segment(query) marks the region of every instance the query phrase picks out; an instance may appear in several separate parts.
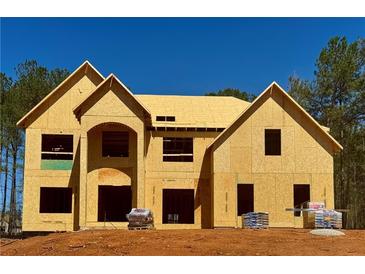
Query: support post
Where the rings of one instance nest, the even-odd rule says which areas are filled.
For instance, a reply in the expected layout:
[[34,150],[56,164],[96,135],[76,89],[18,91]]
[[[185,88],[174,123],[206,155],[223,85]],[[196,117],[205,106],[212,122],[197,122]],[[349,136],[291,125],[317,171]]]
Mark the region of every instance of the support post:
[[86,225],[86,212],[87,190],[87,158],[88,150],[87,152],[88,147],[87,132],[83,131],[80,136],[80,178],[79,199],[79,223],[80,229],[85,229]]

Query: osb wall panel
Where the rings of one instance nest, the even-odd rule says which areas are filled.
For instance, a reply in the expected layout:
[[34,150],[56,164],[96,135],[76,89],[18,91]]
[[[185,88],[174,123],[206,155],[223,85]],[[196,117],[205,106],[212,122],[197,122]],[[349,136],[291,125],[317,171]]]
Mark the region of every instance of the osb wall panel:
[[230,172],[231,168],[231,162],[230,164],[231,158],[231,154],[230,143],[228,140],[224,143],[215,151],[213,159],[214,163],[214,171],[212,172],[217,173]]
[[[24,180],[23,212],[23,231],[40,231],[69,230],[67,231],[73,230],[73,214],[75,206],[74,201],[74,194],[76,190],[76,184],[69,181],[69,178],[65,177],[59,177],[55,178],[49,177],[40,177],[26,176]],[[40,199],[40,187],[69,187],[73,188],[72,207],[72,213],[58,213],[54,214],[46,213],[39,213]]]
[[293,174],[275,174],[274,179],[275,177],[275,202],[274,213],[270,221],[278,226],[293,226],[293,212],[284,211],[286,208],[290,208],[294,206],[293,183]]
[[[23,231],[30,231],[74,230],[75,219],[78,215],[75,211],[75,206],[74,202],[79,178],[79,143],[80,125],[73,113],[73,108],[89,95],[95,87],[95,77],[89,74],[76,81],[71,81],[60,89],[49,101],[36,111],[39,117],[32,121],[26,131],[25,158],[23,205]],[[72,134],[74,137],[74,163],[71,171],[57,170],[41,170],[41,134]],[[39,199],[40,187],[45,186],[55,187],[60,186],[67,186],[73,185],[73,214],[39,214]]]
[[86,75],[75,83],[71,83],[70,85],[66,85],[59,93],[58,91],[59,96],[55,96],[55,99],[50,101],[42,107],[41,114],[33,123],[29,125],[29,128],[57,129],[79,129],[80,127],[79,123],[74,115],[72,110],[84,99],[93,91],[96,86],[93,82],[92,76]]
[[[291,212],[286,212],[285,208],[293,207],[293,184],[311,184],[311,200],[316,201],[328,200],[328,206],[333,205],[333,152],[331,143],[290,101],[274,91],[261,101],[261,105],[252,113],[241,119],[240,124],[235,126],[235,130],[226,135],[225,140],[216,147],[213,153],[214,168],[212,182],[214,182],[214,226],[231,223],[231,218],[240,226],[240,221],[234,216],[228,216],[224,210],[224,194],[229,191],[228,196],[236,197],[236,183],[254,183],[254,211],[268,211],[270,215],[270,225],[275,226],[294,226],[296,222]],[[265,156],[265,149],[264,130],[271,129],[281,129],[281,156]]]
[[[219,133],[209,132],[150,132],[150,137],[147,143],[146,168],[146,176],[150,178],[209,178],[210,174],[210,158],[206,151],[207,147]],[[163,137],[189,137],[193,138],[193,162],[163,162]]]
[[237,186],[234,182],[235,182],[235,175],[228,173],[215,173],[214,176],[213,192],[214,194],[214,206],[213,210],[214,218],[214,227],[229,227],[236,226],[237,207],[236,202],[236,190]]
[[313,174],[312,183],[311,185],[313,198],[314,200],[323,201],[325,202],[327,208],[332,209],[334,208],[334,191],[333,178],[333,174]]
[[110,90],[92,106],[88,109],[84,115],[93,115],[98,116],[102,114],[110,116],[137,116],[134,112],[130,107],[132,104],[131,100],[125,95],[120,94],[120,91],[117,96],[117,91]]
[[41,130],[39,129],[33,129],[27,128],[25,132],[26,132],[25,141],[25,149],[26,147],[25,154],[25,169],[32,170],[36,169],[40,169],[41,162]]

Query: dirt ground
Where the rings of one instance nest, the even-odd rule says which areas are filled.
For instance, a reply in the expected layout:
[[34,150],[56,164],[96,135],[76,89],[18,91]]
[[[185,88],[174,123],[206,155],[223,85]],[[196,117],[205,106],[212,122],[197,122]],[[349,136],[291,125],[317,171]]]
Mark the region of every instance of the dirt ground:
[[60,233],[52,233],[46,236],[37,236],[21,240],[1,239],[0,255],[134,255],[365,255],[365,230],[343,230],[346,236],[328,237],[311,235],[307,229],[275,229],[259,230],[237,229],[215,230],[164,230],[142,231],[114,230],[101,230]]

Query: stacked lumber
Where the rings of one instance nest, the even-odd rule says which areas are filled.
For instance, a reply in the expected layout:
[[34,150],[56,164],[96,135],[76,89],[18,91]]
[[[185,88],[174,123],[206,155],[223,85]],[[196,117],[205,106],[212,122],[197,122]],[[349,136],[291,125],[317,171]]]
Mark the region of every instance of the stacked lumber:
[[261,228],[268,228],[269,224],[269,214],[266,212],[250,212],[242,215],[243,223],[244,224],[242,224],[244,228],[258,229]]
[[143,208],[132,208],[131,213],[127,214],[127,218],[129,222],[128,227],[130,229],[153,229],[154,226],[153,217],[151,210]]

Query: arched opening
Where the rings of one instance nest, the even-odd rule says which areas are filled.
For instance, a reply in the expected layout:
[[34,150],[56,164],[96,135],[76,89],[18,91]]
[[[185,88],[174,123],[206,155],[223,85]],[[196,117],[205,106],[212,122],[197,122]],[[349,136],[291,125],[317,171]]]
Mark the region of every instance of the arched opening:
[[125,215],[136,205],[137,189],[137,133],[132,129],[124,124],[111,122],[112,123],[102,123],[90,129],[87,134],[88,153],[87,164],[87,189],[88,197],[87,201],[88,211],[88,220],[96,222],[127,222]]

